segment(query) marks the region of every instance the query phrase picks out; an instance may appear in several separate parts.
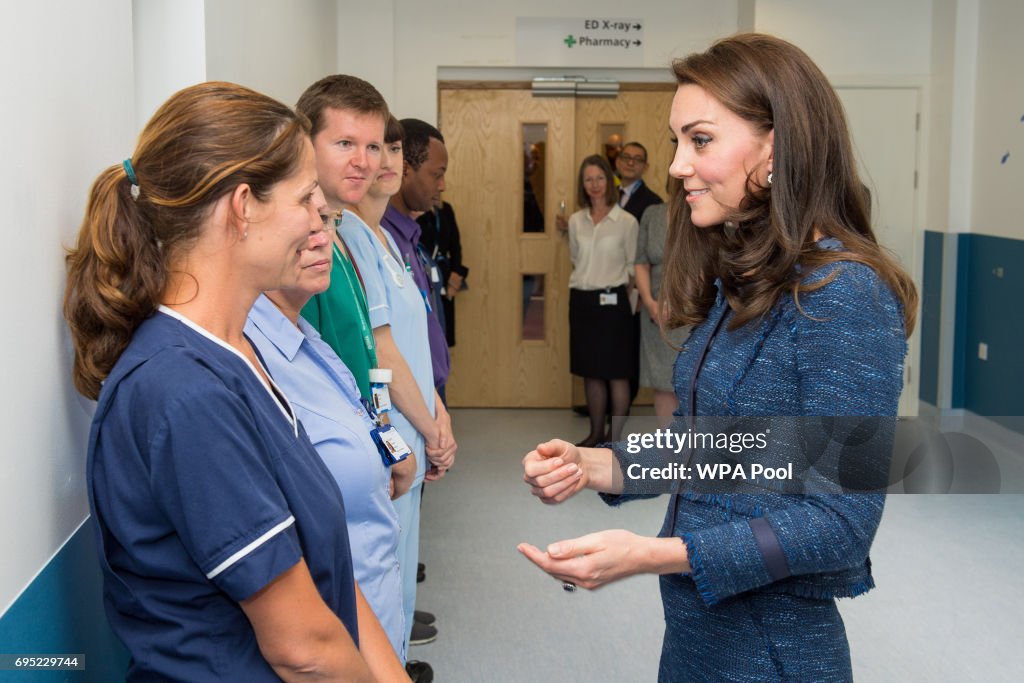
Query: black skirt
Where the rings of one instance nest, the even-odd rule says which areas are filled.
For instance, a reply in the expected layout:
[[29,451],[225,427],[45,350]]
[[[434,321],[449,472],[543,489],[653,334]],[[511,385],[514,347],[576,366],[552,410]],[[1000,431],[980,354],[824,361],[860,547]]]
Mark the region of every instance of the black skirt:
[[[588,291],[571,289],[569,310],[570,324],[570,359],[571,373],[584,377],[608,379],[626,379],[636,372],[638,361],[635,342],[636,328],[627,295],[627,289],[625,285],[605,290]],[[600,305],[600,295],[607,292],[617,294],[617,302],[613,305]]]

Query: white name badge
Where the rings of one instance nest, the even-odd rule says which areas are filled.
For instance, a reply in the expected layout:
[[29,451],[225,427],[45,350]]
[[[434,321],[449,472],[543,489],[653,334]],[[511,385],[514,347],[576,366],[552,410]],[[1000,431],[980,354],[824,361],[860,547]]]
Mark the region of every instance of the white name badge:
[[371,385],[371,396],[374,409],[378,415],[392,409],[392,404],[390,400],[389,390],[387,384]]
[[412,452],[396,428],[390,425],[380,429],[378,433],[383,443],[394,463],[400,462],[409,456]]
[[431,278],[432,282],[436,284],[440,282],[440,278],[439,271],[436,265],[431,267]]
[[618,292],[604,292],[599,294],[599,304],[602,306],[613,306],[617,305],[618,301]]

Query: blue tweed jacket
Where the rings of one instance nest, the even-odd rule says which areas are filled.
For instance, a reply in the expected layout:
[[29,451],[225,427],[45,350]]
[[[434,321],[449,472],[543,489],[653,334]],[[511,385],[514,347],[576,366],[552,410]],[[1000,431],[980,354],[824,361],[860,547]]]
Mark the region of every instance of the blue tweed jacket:
[[[701,351],[718,326],[701,368],[696,387],[696,416],[884,416],[875,444],[881,454],[891,447],[906,348],[902,309],[893,294],[872,269],[858,263],[843,261],[818,269],[806,278],[811,283],[836,274],[833,280],[819,289],[800,295],[799,307],[792,297],[784,296],[764,318],[732,331],[727,328],[731,311],[721,292],[707,319],[694,329],[674,368],[674,386],[681,405],[677,415],[690,415],[690,382]],[[673,496],[661,536],[680,536],[688,547],[693,582],[707,606],[748,591],[761,590],[821,599],[856,596],[873,588],[868,552],[882,514],[884,493],[830,493],[819,490],[797,495],[785,492],[729,493],[689,490]],[[641,486],[624,474],[631,463],[651,462],[652,453],[628,454],[624,444],[612,445],[623,472],[624,494],[604,497],[612,506],[643,493]],[[820,248],[842,249],[837,240],[824,240]],[[793,442],[776,447],[799,449],[801,444]]]

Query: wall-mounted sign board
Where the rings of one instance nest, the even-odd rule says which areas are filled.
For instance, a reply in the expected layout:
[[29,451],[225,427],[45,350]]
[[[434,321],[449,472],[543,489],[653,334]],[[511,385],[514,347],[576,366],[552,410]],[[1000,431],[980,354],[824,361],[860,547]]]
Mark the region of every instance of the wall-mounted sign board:
[[644,21],[637,18],[572,18],[518,17],[516,23],[517,65],[523,66],[644,67]]

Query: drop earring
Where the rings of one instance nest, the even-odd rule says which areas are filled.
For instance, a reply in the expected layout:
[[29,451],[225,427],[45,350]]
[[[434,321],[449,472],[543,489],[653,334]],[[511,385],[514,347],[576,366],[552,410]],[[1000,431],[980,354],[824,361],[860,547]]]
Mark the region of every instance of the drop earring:
[[773,173],[770,171],[767,176],[767,182],[770,187],[772,185],[773,177]]

